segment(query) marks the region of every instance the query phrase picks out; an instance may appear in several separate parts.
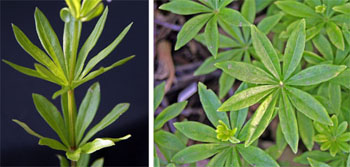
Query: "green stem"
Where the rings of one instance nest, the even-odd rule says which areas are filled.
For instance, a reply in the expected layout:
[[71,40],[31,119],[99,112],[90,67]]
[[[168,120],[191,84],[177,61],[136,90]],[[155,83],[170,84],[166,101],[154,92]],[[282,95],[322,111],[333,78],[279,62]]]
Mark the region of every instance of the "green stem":
[[74,90],[69,90],[68,93],[68,111],[69,129],[69,133],[71,144],[72,149],[75,149],[76,144],[75,143],[75,128],[76,110],[75,99],[74,94]]

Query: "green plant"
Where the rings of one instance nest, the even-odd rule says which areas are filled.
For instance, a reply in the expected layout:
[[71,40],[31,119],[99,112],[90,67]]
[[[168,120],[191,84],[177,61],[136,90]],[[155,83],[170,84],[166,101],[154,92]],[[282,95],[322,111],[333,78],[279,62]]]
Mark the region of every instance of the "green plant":
[[[60,13],[61,19],[65,24],[63,38],[63,50],[57,36],[45,15],[37,8],[35,11],[35,23],[38,36],[43,47],[46,53],[32,43],[28,38],[16,25],[12,25],[16,39],[23,49],[38,62],[34,64],[36,70],[17,65],[6,60],[2,60],[16,70],[27,75],[45,80],[61,86],[62,88],[54,93],[52,97],[54,99],[61,95],[61,105],[62,115],[56,107],[47,99],[43,96],[38,94],[33,94],[33,100],[36,108],[41,116],[55,132],[61,141],[45,137],[35,132],[24,123],[17,120],[13,120],[31,135],[39,138],[39,145],[44,145],[53,149],[66,152],[66,157],[72,161],[71,166],[88,166],[89,154],[106,147],[114,146],[116,142],[130,138],[130,134],[120,138],[97,138],[90,140],[95,134],[108,126],[118,119],[129,107],[129,103],[122,103],[115,106],[102,120],[87,131],[86,130],[91,123],[97,111],[100,100],[100,87],[99,83],[93,84],[87,92],[79,108],[76,105],[74,93],[74,89],[80,85],[112,69],[125,63],[135,56],[131,56],[123,59],[107,67],[102,67],[94,71],[90,72],[98,63],[111,53],[116,46],[120,43],[130,28],[132,24],[126,27],[118,37],[107,47],[94,56],[85,66],[85,62],[89,53],[95,45],[102,32],[107,17],[108,7],[105,8],[101,0],[84,0],[81,5],[81,0],[65,0],[69,8],[63,8]],[[103,13],[92,32],[78,52],[79,41],[81,33],[82,23],[90,20]],[[59,155],[58,157],[62,166],[69,166],[67,159],[63,156]],[[103,159],[98,159],[93,166],[103,166]]]

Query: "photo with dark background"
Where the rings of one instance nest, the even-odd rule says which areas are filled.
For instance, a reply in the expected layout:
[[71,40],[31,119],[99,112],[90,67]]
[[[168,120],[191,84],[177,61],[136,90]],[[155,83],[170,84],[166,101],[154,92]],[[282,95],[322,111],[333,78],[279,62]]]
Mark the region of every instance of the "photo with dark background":
[[[76,102],[78,107],[90,85],[98,81],[101,86],[101,99],[99,108],[93,121],[89,128],[100,121],[116,104],[125,102],[130,103],[130,108],[114,123],[95,135],[95,137],[121,137],[129,134],[133,136],[127,140],[119,142],[114,146],[100,150],[91,155],[90,163],[97,158],[104,157],[106,166],[148,166],[148,160],[148,0],[135,1],[123,0],[113,0],[108,2],[104,1],[104,5],[110,8],[104,29],[96,45],[89,55],[89,59],[111,43],[129,23],[134,22],[132,27],[124,39],[108,57],[95,67],[105,67],[125,57],[135,54],[136,57],[122,66],[113,69],[75,89]],[[38,145],[38,139],[26,133],[21,127],[14,123],[11,119],[17,119],[26,123],[35,131],[45,136],[58,139],[57,135],[52,131],[36,110],[32,98],[32,93],[37,93],[46,97],[60,110],[60,99],[51,100],[51,96],[54,92],[60,89],[60,87],[46,81],[21,74],[6,64],[1,62],[1,166],[58,166],[59,162],[55,154],[65,155],[65,152],[53,150],[48,147]],[[46,15],[62,44],[64,24],[59,15],[60,10],[67,5],[62,1],[1,1],[1,58],[26,67],[33,68],[35,61],[30,55],[26,53],[16,41],[12,30],[11,23],[17,25],[35,45],[42,49],[35,29],[34,14],[35,7],[37,7]],[[80,41],[80,48],[98,21],[98,17],[91,21],[83,23]]]

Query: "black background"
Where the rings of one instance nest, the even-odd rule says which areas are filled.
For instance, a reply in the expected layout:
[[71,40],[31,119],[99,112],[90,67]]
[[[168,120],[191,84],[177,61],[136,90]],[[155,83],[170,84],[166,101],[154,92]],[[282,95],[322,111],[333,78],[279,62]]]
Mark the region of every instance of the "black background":
[[[135,58],[125,64],[110,71],[79,87],[75,90],[77,105],[79,105],[87,90],[94,82],[99,81],[101,86],[101,102],[99,108],[92,124],[96,124],[100,120],[117,104],[123,102],[129,102],[131,105],[128,111],[121,116],[116,122],[94,136],[97,137],[120,137],[130,133],[132,137],[128,140],[117,143],[112,147],[100,150],[93,154],[90,161],[103,156],[105,160],[105,166],[147,166],[148,162],[148,38],[148,0],[130,1],[113,0],[109,2],[104,1],[104,4],[109,6],[109,12],[103,32],[95,47],[90,53],[88,59],[95,55],[110,43],[132,20],[134,24],[124,39],[108,57],[95,67],[107,66],[120,59],[135,54]],[[1,166],[55,166],[59,164],[55,154],[64,154],[64,152],[53,150],[45,146],[37,145],[38,139],[28,134],[20,127],[10,120],[17,119],[26,123],[34,130],[44,136],[58,138],[36,111],[31,97],[32,93],[40,93],[51,100],[60,109],[59,97],[55,100],[50,99],[51,95],[60,87],[40,79],[33,78],[22,74],[14,70],[1,61]],[[61,42],[62,40],[64,23],[60,20],[59,13],[60,9],[66,6],[64,1],[25,1],[1,1],[1,59],[5,59],[20,65],[32,68],[35,61],[22,49],[16,41],[11,28],[11,23],[17,25],[28,37],[33,43],[42,48],[35,30],[34,17],[35,7],[39,7],[47,17]],[[80,47],[94,27],[98,17],[91,21],[83,24]]]

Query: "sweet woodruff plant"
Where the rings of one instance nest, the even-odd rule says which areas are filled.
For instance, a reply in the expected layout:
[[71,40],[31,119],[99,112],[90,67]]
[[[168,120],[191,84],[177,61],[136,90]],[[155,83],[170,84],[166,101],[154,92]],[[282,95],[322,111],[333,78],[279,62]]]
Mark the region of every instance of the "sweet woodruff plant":
[[[80,85],[118,66],[122,65],[135,56],[131,56],[118,61],[107,67],[101,67],[93,72],[93,68],[101,61],[109,55],[122,40],[130,29],[132,23],[123,30],[114,41],[92,58],[86,63],[89,52],[93,49],[103,30],[107,17],[108,11],[108,7],[104,7],[103,3],[99,0],[66,0],[67,6],[60,11],[60,16],[64,24],[64,32],[62,46],[49,21],[45,16],[43,12],[36,8],[35,13],[35,22],[36,30],[44,51],[31,42],[21,29],[13,24],[13,31],[17,41],[26,52],[38,62],[34,64],[35,69],[20,66],[6,60],[3,61],[19,72],[30,76],[48,81],[61,86],[62,88],[54,93],[52,97],[54,99],[60,96],[61,100],[61,112],[44,96],[37,94],[33,94],[33,100],[36,108],[40,115],[55,132],[58,136],[59,140],[46,137],[33,131],[28,125],[18,120],[13,120],[26,131],[39,139],[39,145],[47,146],[53,149],[65,152],[65,156],[58,155],[61,166],[70,166],[67,159],[71,160],[71,166],[88,166],[89,160],[89,154],[106,147],[114,146],[116,142],[127,139],[132,135],[127,135],[120,138],[99,138],[91,139],[95,134],[108,126],[118,119],[129,107],[129,103],[122,103],[115,106],[102,120],[87,131],[88,126],[90,125],[97,111],[100,100],[100,87],[99,83],[93,84],[89,89],[79,107],[76,104],[74,93],[74,89]],[[101,15],[93,30],[80,49],[78,49],[81,34],[82,24],[93,19]],[[92,166],[103,166],[103,160],[102,158],[95,161]]]

